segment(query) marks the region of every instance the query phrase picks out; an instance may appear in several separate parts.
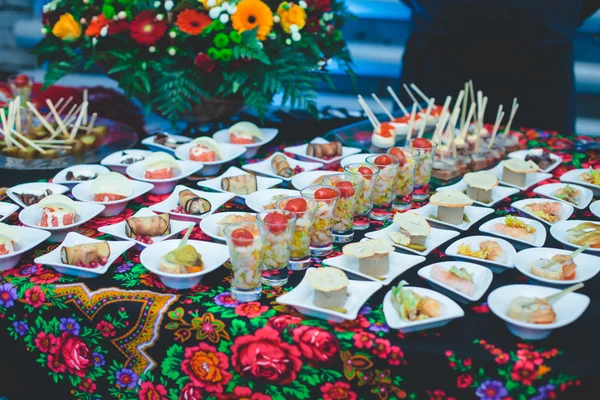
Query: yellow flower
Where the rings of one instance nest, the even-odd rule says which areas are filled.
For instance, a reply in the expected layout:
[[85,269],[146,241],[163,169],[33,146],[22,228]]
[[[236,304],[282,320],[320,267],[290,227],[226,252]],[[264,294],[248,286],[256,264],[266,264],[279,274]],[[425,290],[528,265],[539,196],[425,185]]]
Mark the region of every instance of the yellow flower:
[[286,2],[282,2],[279,6],[277,12],[280,18],[280,23],[285,32],[290,33],[290,25],[296,25],[300,31],[305,25],[307,16],[305,10],[297,4]]
[[259,0],[242,0],[237,5],[237,11],[231,17],[233,28],[240,33],[246,31],[254,29],[258,26],[257,35],[258,40],[265,40],[268,34],[271,32],[273,24],[273,15],[270,9],[266,4]]
[[[204,7],[208,10],[219,5],[225,1],[226,0],[197,0],[201,3],[202,3]],[[210,6],[209,4],[210,2]]]
[[551,371],[551,368],[548,367],[544,365],[541,365],[538,367],[538,371],[539,375],[543,376],[544,375]]
[[59,20],[52,29],[52,33],[57,37],[65,41],[73,41],[79,38],[82,34],[82,30],[80,25],[74,18],[71,14],[67,13],[60,16]]

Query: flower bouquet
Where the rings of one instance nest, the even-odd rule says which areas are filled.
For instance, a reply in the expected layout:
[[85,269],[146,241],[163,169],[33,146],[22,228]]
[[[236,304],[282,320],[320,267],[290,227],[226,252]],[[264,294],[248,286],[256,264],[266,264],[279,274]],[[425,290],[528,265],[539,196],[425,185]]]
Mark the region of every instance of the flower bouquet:
[[216,100],[236,100],[264,114],[276,93],[283,92],[283,103],[315,111],[316,87],[321,80],[330,83],[329,76],[323,72],[332,58],[349,73],[351,59],[340,29],[348,14],[342,0],[301,0],[297,2],[258,0],[54,0],[44,6],[43,21],[45,38],[33,49],[40,62],[47,62],[45,88],[80,66],[86,70],[97,64],[117,81],[128,96],[137,98],[147,106],[173,121]]

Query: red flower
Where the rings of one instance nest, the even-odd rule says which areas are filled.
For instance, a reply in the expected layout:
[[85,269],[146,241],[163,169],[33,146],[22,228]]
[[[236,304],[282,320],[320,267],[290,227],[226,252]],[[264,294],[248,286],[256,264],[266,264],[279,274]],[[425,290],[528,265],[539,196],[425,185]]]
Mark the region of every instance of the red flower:
[[543,360],[539,353],[535,351],[525,350],[527,349],[521,349],[523,350],[519,350],[515,353],[520,360],[529,361],[533,362],[534,364],[538,366],[542,364]]
[[96,329],[101,332],[102,336],[107,338],[110,337],[115,336],[116,332],[113,324],[107,321],[103,320],[99,322],[98,322],[96,326]]
[[511,378],[515,381],[520,381],[523,385],[530,386],[534,380],[538,377],[538,372],[536,367],[534,363],[530,361],[518,360],[514,365],[511,374]]
[[102,29],[111,22],[103,15],[105,14],[101,14],[92,18],[86,30],[85,31],[85,35],[89,37],[94,37],[98,38],[101,34]]
[[473,382],[474,380],[471,374],[463,374],[458,376],[457,381],[457,387],[463,389],[468,388]]
[[489,313],[490,311],[490,310],[489,306],[485,303],[484,304],[477,306],[473,306],[472,305],[471,310],[477,313],[483,314],[484,313]]
[[46,299],[45,293],[44,293],[39,286],[34,286],[26,290],[25,295],[25,301],[34,308],[38,308],[38,307],[42,306]]
[[184,359],[181,365],[181,369],[189,376],[192,382],[199,388],[211,393],[221,393],[223,390],[223,385],[228,383],[233,376],[228,372],[229,364],[228,359],[225,354],[218,352],[216,348],[205,343],[201,343],[195,347],[190,347],[185,350]]
[[302,322],[302,318],[290,315],[284,315],[280,315],[272,317],[267,321],[267,325],[281,332],[289,325],[298,325]]
[[180,393],[179,400],[200,400],[202,399],[201,392],[202,394],[202,390],[190,383],[184,387]]
[[322,393],[323,400],[354,400],[357,398],[356,393],[350,390],[350,383],[339,381],[334,383],[327,383],[323,385],[320,389]]
[[154,12],[150,10],[144,10],[137,15],[131,22],[129,27],[130,31],[130,35],[139,45],[149,46],[153,45],[165,34],[167,27],[166,23],[163,21],[158,21]]
[[259,317],[263,313],[268,311],[268,306],[261,306],[261,302],[249,302],[247,303],[242,303],[235,307],[235,311],[237,315],[244,316],[251,318]]
[[84,378],[78,388],[79,389],[85,392],[92,393],[96,390],[96,384],[89,378]]
[[206,14],[198,11],[194,9],[185,9],[178,14],[175,24],[181,31],[191,35],[199,35],[205,28],[209,26],[212,22],[211,18]]
[[260,393],[254,392],[253,393],[252,389],[246,387],[236,386],[233,391],[233,393],[223,398],[229,400],[271,400],[271,396]]
[[58,355],[54,354],[49,354],[47,364],[51,371],[58,373],[61,373],[65,371],[65,366],[60,360]]
[[309,10],[313,10],[319,12],[327,12],[331,11],[331,7],[330,0],[306,0],[307,5]]
[[61,338],[62,344],[58,353],[59,353],[64,363],[67,370],[71,373],[81,377],[85,376],[87,371],[92,366],[91,354],[87,345],[80,337],[71,335],[67,332],[64,332]]
[[364,349],[362,348],[370,349],[373,345],[373,339],[375,339],[375,334],[363,331],[362,331],[354,334],[353,338],[354,342],[354,345],[359,349]]
[[324,363],[330,361],[336,354],[339,350],[339,346],[336,339],[331,333],[320,328],[308,326],[301,326],[293,330],[293,339],[298,345],[300,351],[305,358],[309,360],[310,363],[314,363],[318,361]]
[[381,358],[387,358],[391,350],[390,348],[390,344],[389,340],[385,339],[377,338],[379,339],[375,339],[375,346],[372,350],[374,354]]
[[369,327],[371,325],[366,318],[362,315],[358,315],[357,319],[351,320],[345,320],[340,323],[333,323],[335,331],[345,332],[349,331],[350,332],[359,332]]
[[472,364],[472,360],[471,358],[467,358],[463,360],[463,365],[466,367],[470,367]]
[[194,60],[194,62],[195,66],[201,70],[201,71],[209,73],[213,71],[216,65],[214,61],[206,54],[201,52],[197,54]]
[[35,275],[30,277],[30,282],[36,284],[50,284],[55,282],[59,280],[61,276],[62,275],[51,270],[43,270],[43,271]]
[[128,31],[129,27],[129,25],[128,21],[124,20],[118,20],[114,21],[114,20],[109,23],[108,33],[109,35],[113,35]]
[[51,334],[47,334],[41,330],[35,338],[34,342],[37,348],[43,353],[51,352],[49,353],[55,353],[59,341],[55,336]]
[[304,29],[308,32],[314,33],[319,31],[320,27],[320,20],[319,16],[313,15],[312,15],[307,18],[305,27]]
[[396,366],[401,364],[403,357],[404,359],[404,354],[400,347],[396,346],[391,346],[390,348],[390,352],[387,360],[390,365],[392,365]]
[[153,382],[143,382],[140,387],[139,394],[139,400],[167,400],[167,391],[163,385],[159,384],[155,386]]
[[454,353],[450,350],[446,350],[445,352],[445,356],[447,357],[451,357],[453,354]]
[[273,384],[284,385],[296,380],[296,376],[302,365],[300,358],[301,353],[296,347],[282,341],[277,331],[269,327],[263,327],[254,333],[237,338],[232,348],[232,363],[236,372],[249,379],[261,379]]
[[507,353],[501,353],[495,358],[495,362],[499,364],[504,364],[508,362],[510,358],[509,357]]

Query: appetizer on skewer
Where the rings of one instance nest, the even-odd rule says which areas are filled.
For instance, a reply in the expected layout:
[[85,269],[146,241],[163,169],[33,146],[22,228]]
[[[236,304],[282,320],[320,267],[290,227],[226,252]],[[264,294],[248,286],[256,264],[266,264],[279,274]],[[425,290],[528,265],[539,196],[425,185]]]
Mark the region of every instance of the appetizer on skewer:
[[69,265],[77,266],[85,268],[95,268],[106,264],[110,256],[110,247],[107,241],[93,243],[79,244],[72,246],[62,246],[60,255],[62,263]]
[[253,144],[261,141],[265,139],[260,128],[253,123],[244,121],[245,122],[239,122],[230,127],[228,131],[229,133],[230,143],[235,144]]
[[440,310],[441,306],[439,302],[426,296],[421,296],[412,290],[403,288],[408,283],[405,281],[401,281],[398,285],[393,287],[391,291],[392,295],[391,301],[394,308],[400,317],[405,321],[414,321],[427,319],[441,316]]
[[505,216],[505,222],[496,224],[491,227],[491,230],[496,233],[531,243],[535,243],[535,235],[536,229],[532,226],[520,220],[514,216]]
[[579,223],[576,227],[572,228],[567,231],[568,235],[568,242],[577,246],[588,246],[592,248],[600,248],[600,224],[596,223],[590,221],[590,222]]
[[543,258],[534,260],[531,265],[531,273],[542,278],[554,280],[573,280],[576,276],[576,269],[577,265],[574,261],[572,256],[558,254],[549,259]]
[[544,299],[519,296],[512,300],[509,305],[508,316],[518,321],[536,324],[550,324],[556,321],[556,314],[552,306],[548,301]]
[[195,247],[189,244],[183,244],[188,241],[183,238],[179,247],[169,252],[160,259],[160,263],[159,265],[160,271],[175,274],[186,274],[199,272],[204,269],[204,264],[201,255],[196,251]]
[[99,176],[93,181],[90,188],[90,192],[93,196],[93,200],[99,202],[109,202],[118,201],[132,196],[133,192],[131,181],[123,175],[116,172],[110,172]]
[[42,217],[37,225],[41,227],[66,227],[75,223],[78,214],[76,202],[65,196],[56,194],[45,197],[39,202],[35,206],[43,210]]

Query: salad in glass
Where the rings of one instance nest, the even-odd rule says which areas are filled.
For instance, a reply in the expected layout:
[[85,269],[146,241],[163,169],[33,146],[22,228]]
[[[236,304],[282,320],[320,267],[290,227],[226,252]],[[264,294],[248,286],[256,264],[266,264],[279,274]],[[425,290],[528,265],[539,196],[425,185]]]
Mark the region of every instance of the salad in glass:
[[354,220],[354,230],[364,230],[368,228],[370,224],[369,214],[372,210],[373,204],[372,196],[376,180],[380,170],[375,166],[364,163],[351,163],[344,167],[346,174],[356,176],[361,178],[363,185],[356,195],[356,204]]
[[225,226],[224,231],[229,249],[232,268],[231,293],[233,298],[242,302],[254,301],[260,298],[262,290],[261,273],[263,242],[259,230],[258,223],[245,223],[236,223]]
[[333,235],[332,230],[336,204],[340,196],[340,191],[334,187],[321,184],[309,186],[301,191],[301,195],[306,198],[316,201],[317,207],[310,233],[311,254],[315,256],[323,256],[329,254],[333,249]]
[[366,158],[366,163],[372,166],[378,167],[380,171],[375,183],[372,197],[373,201],[373,208],[370,214],[372,218],[379,220],[387,220],[391,214],[391,204],[394,197],[393,186],[394,181],[398,169],[399,161],[396,157],[386,154],[376,154]]
[[262,258],[263,264],[263,283],[273,286],[281,286],[288,282],[288,266],[290,258],[290,250],[295,228],[296,216],[292,213],[288,211],[278,210],[266,210],[257,214],[257,219],[263,240]]
[[423,200],[427,198],[429,194],[429,187],[434,160],[436,151],[437,143],[425,138],[414,138],[407,143],[407,147],[420,151],[420,157],[417,163],[415,174],[413,197],[419,200]]
[[399,164],[395,180],[393,186],[395,197],[392,205],[395,210],[403,211],[409,209],[412,203],[412,195],[414,187],[415,169],[420,156],[420,151],[406,147],[393,147],[386,152],[399,160]]
[[307,268],[310,263],[310,232],[317,206],[317,201],[298,196],[285,197],[277,201],[276,206],[277,210],[284,210],[292,213],[296,216],[296,220],[293,237],[290,246],[290,264],[289,266],[291,270],[301,270]]
[[335,187],[340,191],[340,197],[336,205],[332,230],[334,237],[334,241],[338,243],[346,243],[351,241],[354,236],[353,228],[354,217],[356,206],[356,198],[362,191],[362,178],[352,174],[334,174],[326,177],[323,182],[327,185]]

